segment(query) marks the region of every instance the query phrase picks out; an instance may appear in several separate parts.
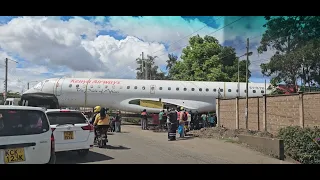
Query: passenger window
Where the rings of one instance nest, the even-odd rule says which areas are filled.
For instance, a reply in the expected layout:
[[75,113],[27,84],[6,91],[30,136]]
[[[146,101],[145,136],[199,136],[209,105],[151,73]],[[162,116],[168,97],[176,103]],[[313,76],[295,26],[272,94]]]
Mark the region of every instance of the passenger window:
[[168,90],[171,90],[171,87],[168,87]]
[[220,92],[223,92],[223,89],[220,89]]
[[187,91],[187,88],[184,88],[184,91]]
[[177,86],[176,91],[179,91],[179,88]]
[[127,86],[127,89],[130,89],[130,86]]
[[261,93],[264,94],[264,90],[261,90]]
[[213,89],[214,92],[216,92],[216,89]]
[[72,84],[69,84],[69,88],[73,87],[72,86]]
[[159,90],[162,90],[162,87],[159,87]]
[[134,89],[137,89],[137,86],[134,86]]
[[108,85],[106,85],[105,87],[107,90],[108,86]]
[[143,85],[142,90],[145,90],[145,86],[144,87]]
[[244,93],[246,93],[246,90],[244,90]]
[[93,85],[91,85],[90,88],[93,88]]
[[100,85],[98,85],[98,88],[100,88]]
[[120,90],[121,89],[124,87],[120,86]]
[[196,89],[194,88],[190,89],[193,91]]
[[202,88],[199,88],[199,91],[202,91]]
[[238,92],[238,89],[236,89],[236,92]]
[[256,90],[253,90],[253,93],[256,93]]
[[228,92],[231,92],[231,89],[228,89]]
[[79,88],[79,84],[78,85],[77,83],[76,88]]
[[206,89],[207,93],[209,90],[207,87]]

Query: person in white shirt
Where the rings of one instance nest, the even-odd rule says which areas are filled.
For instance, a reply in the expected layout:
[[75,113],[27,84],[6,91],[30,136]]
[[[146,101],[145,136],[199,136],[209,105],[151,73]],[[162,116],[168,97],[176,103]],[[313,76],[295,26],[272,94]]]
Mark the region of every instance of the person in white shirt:
[[188,118],[187,116],[188,128],[189,131],[191,128],[191,120],[192,116],[191,113],[192,115],[191,109],[187,114]]

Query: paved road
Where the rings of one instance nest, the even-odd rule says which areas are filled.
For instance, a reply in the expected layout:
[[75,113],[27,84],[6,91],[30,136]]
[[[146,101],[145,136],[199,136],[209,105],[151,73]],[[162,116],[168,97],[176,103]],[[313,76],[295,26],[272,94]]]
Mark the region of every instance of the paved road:
[[57,163],[66,163],[70,164],[79,163],[120,164],[143,164],[147,163],[152,164],[161,164],[165,163],[170,164],[174,163],[179,164],[233,164],[237,163],[246,164],[284,164],[288,163],[263,155],[260,153],[238,145],[228,142],[212,139],[187,138],[171,142],[167,140],[166,133],[156,133],[149,131],[142,131],[138,126],[122,126],[123,133],[109,134],[109,146],[105,149],[95,148],[91,150],[87,157],[83,158],[78,157],[76,153],[61,153],[57,155]]

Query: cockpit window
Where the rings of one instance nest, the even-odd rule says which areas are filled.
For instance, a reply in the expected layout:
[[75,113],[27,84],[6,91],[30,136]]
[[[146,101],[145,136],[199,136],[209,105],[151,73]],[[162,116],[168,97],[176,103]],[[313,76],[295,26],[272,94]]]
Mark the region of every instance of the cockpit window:
[[272,90],[273,88],[272,84],[271,86],[270,84],[267,89],[268,90]]
[[40,82],[33,87],[35,89],[41,90],[43,85],[43,82]]

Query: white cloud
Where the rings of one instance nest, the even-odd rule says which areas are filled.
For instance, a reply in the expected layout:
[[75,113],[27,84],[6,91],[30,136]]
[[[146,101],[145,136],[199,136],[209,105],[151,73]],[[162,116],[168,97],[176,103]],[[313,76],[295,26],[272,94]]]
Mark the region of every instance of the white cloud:
[[[135,59],[139,57],[142,52],[144,52],[145,56],[159,49],[162,49],[162,53],[166,52],[163,45],[158,43],[152,43],[144,42],[136,38],[131,36],[127,36],[124,40],[117,40],[110,36],[106,35],[97,37],[94,41],[84,41],[83,45],[87,51],[91,53],[94,56],[100,56],[100,60],[106,65],[107,70],[106,71],[106,76],[115,78],[134,77],[135,75],[136,63]],[[156,59],[156,64],[160,65],[164,63],[167,57],[160,57]]]
[[[92,17],[89,21],[79,17],[78,16],[66,21],[61,20],[60,17],[21,17],[12,19],[8,24],[0,24],[0,47],[4,52],[0,51],[0,60],[8,57],[14,60],[18,57],[26,60],[30,63],[20,62],[19,68],[15,68],[17,64],[10,62],[9,66],[9,89],[20,90],[25,88],[27,82],[46,79],[48,72],[52,76],[59,77],[63,76],[72,77],[96,77],[119,78],[131,78],[135,77],[136,64],[135,60],[143,51],[145,55],[163,55],[156,59],[156,65],[164,65],[167,57],[167,51],[162,43],[171,43],[169,52],[177,48],[176,54],[181,52],[180,47],[187,45],[189,37],[185,37],[193,33],[203,36],[218,30],[211,27],[205,27],[205,24],[197,19],[191,20],[186,20],[181,17],[175,17],[110,17],[107,24],[102,23],[107,19],[104,17]],[[244,28],[237,28],[237,33],[233,33],[232,28],[228,29],[220,30],[213,34],[219,41],[234,39],[238,35],[245,37],[250,37],[259,33],[256,31],[249,32]],[[121,35],[126,35],[125,39],[119,40],[107,35],[97,35],[100,30],[111,30],[118,31]],[[220,27],[232,20],[227,21],[221,17],[214,17],[219,21]],[[4,69],[0,61],[0,74],[4,74]],[[250,23],[260,27],[261,23]],[[258,71],[258,69],[253,66],[253,71]],[[178,43],[171,44],[182,38]]]
[[[211,27],[206,27],[206,24],[196,19],[188,21],[179,16],[145,16],[141,17],[121,16],[117,16],[115,17],[110,17],[109,22],[110,28],[117,31],[123,35],[128,35],[137,37],[145,41],[152,42],[161,42],[166,43],[171,45],[169,51],[178,50],[175,52],[181,52],[180,48],[188,44],[189,37],[185,37],[193,33],[194,35],[198,34],[202,36],[210,33],[217,30]],[[223,41],[223,31],[219,31],[213,34],[219,41]],[[216,17],[219,23],[223,24],[223,17]],[[158,52],[153,55],[161,55],[161,52]],[[202,28],[199,32],[194,32],[198,30]],[[179,42],[173,43],[179,40]]]
[[[101,35],[96,37],[98,31],[108,27],[101,25],[102,17],[95,18],[92,22],[78,17],[76,17],[67,21],[63,21],[59,18],[55,17],[20,17],[12,20],[8,23],[0,26],[0,48],[6,52],[0,53],[0,58],[4,59],[7,57],[14,59],[11,55],[12,54],[26,60],[30,63],[21,62],[20,66],[23,65],[23,68],[15,68],[9,77],[9,89],[19,90],[24,88],[26,82],[35,80],[46,79],[45,73],[49,73],[53,76],[84,77],[130,78],[135,77],[136,64],[135,60],[143,51],[145,55],[162,48],[162,53],[166,53],[163,44],[155,43],[144,42],[132,36],[129,36],[120,41],[108,35]],[[160,58],[155,62],[158,64],[164,63],[165,58]],[[58,70],[65,66],[66,71]],[[83,34],[87,37],[84,39],[80,38]],[[15,62],[14,65],[8,67],[16,67]],[[100,22],[98,26],[96,22]]]
[[[0,26],[0,47],[6,51],[16,53],[20,56],[34,63],[40,63],[47,59],[47,63],[51,65],[64,65],[74,70],[95,70],[103,67],[98,58],[90,55],[81,45],[82,40],[80,35],[86,35],[88,40],[94,39],[99,29],[99,27],[89,21],[79,18],[70,19],[69,21],[62,21],[55,18],[39,17],[22,17],[11,20],[8,24]],[[86,61],[91,66],[81,66],[80,61]]]

